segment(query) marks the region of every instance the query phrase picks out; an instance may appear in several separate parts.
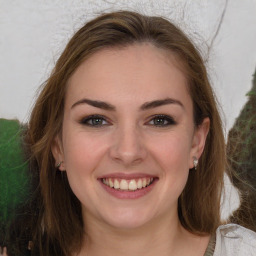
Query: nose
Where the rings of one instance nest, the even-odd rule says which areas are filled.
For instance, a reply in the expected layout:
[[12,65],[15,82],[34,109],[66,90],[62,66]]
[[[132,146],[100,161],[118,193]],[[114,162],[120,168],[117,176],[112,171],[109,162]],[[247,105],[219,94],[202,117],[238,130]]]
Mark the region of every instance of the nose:
[[145,146],[143,142],[143,137],[140,133],[136,127],[125,127],[121,128],[120,126],[120,128],[116,130],[110,150],[110,156],[113,160],[122,164],[125,166],[130,166],[135,165],[141,162],[145,159],[147,155],[147,151]]

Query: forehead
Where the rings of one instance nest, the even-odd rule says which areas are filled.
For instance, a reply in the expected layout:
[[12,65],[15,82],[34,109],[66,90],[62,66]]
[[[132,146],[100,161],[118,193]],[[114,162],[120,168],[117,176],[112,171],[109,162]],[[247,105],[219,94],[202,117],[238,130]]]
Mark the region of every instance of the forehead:
[[67,102],[83,96],[95,98],[99,100],[106,100],[110,97],[112,101],[114,97],[124,98],[128,100],[133,101],[138,98],[145,99],[154,100],[154,98],[163,98],[167,96],[185,97],[189,98],[187,80],[180,61],[177,56],[170,52],[156,47],[149,43],[142,43],[120,48],[112,48],[100,50],[94,54],[80,65],[68,81],[67,95],[66,96]]

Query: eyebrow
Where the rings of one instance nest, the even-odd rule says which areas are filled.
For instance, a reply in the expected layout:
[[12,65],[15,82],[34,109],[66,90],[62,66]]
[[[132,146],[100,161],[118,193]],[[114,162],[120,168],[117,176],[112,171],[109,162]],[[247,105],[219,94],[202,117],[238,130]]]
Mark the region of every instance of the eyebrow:
[[92,100],[84,98],[85,99],[82,99],[78,101],[72,105],[71,109],[78,105],[83,104],[87,104],[92,106],[98,108],[106,110],[112,111],[116,110],[115,106],[112,105],[106,102],[96,100]]
[[142,110],[146,110],[154,108],[165,105],[170,104],[176,104],[182,107],[183,109],[184,107],[184,105],[178,100],[170,98],[166,98],[166,99],[152,101],[150,102],[146,102],[139,108]]
[[[151,101],[149,102],[145,102],[145,103],[141,105],[140,110],[146,110],[155,108],[161,106],[171,104],[176,104],[184,108],[184,105],[178,100],[170,98],[166,98],[164,99]],[[101,101],[88,99],[85,98],[78,101],[71,106],[71,109],[78,105],[83,104],[87,104],[92,106],[98,108],[110,111],[115,111],[116,109],[116,107],[109,103]]]

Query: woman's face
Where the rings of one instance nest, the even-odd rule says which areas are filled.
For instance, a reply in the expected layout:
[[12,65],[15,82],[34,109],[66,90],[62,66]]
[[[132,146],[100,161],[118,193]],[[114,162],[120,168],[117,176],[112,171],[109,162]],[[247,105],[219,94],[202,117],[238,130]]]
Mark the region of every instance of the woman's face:
[[56,161],[64,161],[59,170],[66,171],[71,188],[81,203],[85,222],[91,223],[96,222],[120,228],[132,228],[139,227],[151,222],[157,222],[172,218],[178,219],[177,214],[177,201],[186,183],[190,168],[193,168],[193,158],[201,155],[208,130],[208,120],[204,121],[203,125],[197,129],[194,128],[192,101],[188,92],[186,79],[176,60],[172,54],[145,43],[129,46],[122,49],[108,49],[99,51],[79,66],[68,82],[65,104],[62,137],[56,140],[52,148]]

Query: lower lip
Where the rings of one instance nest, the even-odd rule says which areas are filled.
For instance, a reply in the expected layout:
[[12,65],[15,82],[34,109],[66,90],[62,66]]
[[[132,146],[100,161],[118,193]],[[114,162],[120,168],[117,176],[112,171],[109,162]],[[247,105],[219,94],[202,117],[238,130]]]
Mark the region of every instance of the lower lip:
[[118,190],[110,187],[104,184],[101,180],[99,181],[104,189],[110,194],[115,197],[121,199],[136,199],[142,197],[146,195],[152,190],[156,183],[158,179],[154,179],[154,181],[148,186],[144,188],[133,191],[128,191]]

